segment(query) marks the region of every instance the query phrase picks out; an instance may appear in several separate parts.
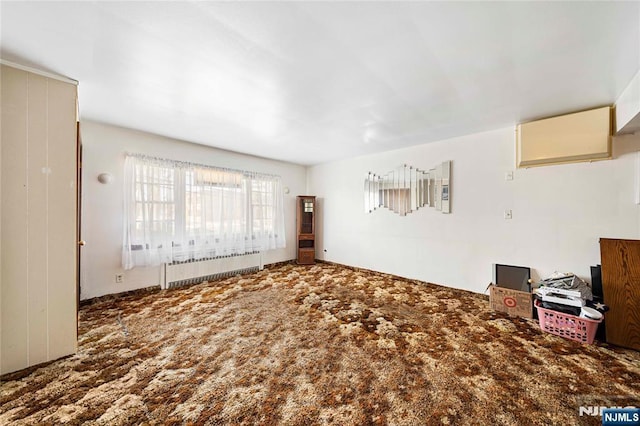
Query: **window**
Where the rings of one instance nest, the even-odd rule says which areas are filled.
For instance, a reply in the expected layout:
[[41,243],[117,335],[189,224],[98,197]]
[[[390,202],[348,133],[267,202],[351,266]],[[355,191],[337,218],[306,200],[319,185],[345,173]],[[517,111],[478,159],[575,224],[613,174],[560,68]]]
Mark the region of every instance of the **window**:
[[276,176],[159,159],[129,154],[125,164],[125,224],[123,248],[123,268],[128,269],[133,267],[234,255],[285,247],[283,207],[281,180]]
[[175,230],[175,212],[174,189],[175,173],[172,169],[155,164],[137,166],[135,180],[135,208],[134,227],[137,232],[143,233],[148,226],[153,234],[173,234]]

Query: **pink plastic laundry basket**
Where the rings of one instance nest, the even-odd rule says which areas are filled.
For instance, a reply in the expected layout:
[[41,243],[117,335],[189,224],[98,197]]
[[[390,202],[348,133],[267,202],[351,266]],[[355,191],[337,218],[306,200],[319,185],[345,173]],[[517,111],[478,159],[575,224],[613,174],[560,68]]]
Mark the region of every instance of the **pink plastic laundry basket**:
[[548,309],[543,308],[539,305],[539,301],[536,300],[535,305],[538,313],[539,323],[542,330],[552,334],[564,337],[568,339],[583,343],[592,344],[599,324],[602,320],[593,320],[563,313]]

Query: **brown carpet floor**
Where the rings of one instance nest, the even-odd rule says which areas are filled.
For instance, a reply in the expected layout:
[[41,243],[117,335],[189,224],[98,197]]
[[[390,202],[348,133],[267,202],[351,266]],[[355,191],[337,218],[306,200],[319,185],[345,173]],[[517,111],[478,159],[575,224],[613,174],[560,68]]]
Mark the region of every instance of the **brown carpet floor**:
[[529,424],[600,424],[599,418],[578,415],[578,406],[599,399],[619,401],[640,396],[640,353],[603,344],[583,345],[541,332],[536,322],[490,312],[486,296],[331,264],[323,263],[308,267],[285,264],[253,274],[176,290],[147,292],[101,301],[81,308],[78,354],[43,366],[5,376],[0,389],[0,424],[283,424],[292,425],[315,424],[365,425],[482,424],[524,425]]

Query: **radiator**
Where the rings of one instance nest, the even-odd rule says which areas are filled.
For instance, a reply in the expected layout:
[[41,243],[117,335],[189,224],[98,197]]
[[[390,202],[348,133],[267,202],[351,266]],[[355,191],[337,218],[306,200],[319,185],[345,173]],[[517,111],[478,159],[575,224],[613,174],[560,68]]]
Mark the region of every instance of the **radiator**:
[[248,254],[227,256],[210,259],[194,261],[170,263],[170,264],[165,263],[161,269],[161,289],[167,289],[217,279],[223,278],[243,273],[255,272],[263,269],[263,264],[262,253],[257,252]]

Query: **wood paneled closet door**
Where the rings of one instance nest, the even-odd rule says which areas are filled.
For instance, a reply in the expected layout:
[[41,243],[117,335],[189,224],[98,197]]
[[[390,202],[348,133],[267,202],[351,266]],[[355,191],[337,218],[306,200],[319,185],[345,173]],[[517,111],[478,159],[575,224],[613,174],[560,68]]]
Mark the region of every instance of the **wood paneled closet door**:
[[602,238],[600,242],[602,273],[602,281],[604,300],[611,310],[605,314],[606,337],[608,342],[620,346],[640,350],[640,240],[606,239]]
[[76,147],[77,89],[75,83],[4,64],[1,67],[1,89],[0,216],[0,374],[8,373],[75,353],[77,344],[76,217]]

